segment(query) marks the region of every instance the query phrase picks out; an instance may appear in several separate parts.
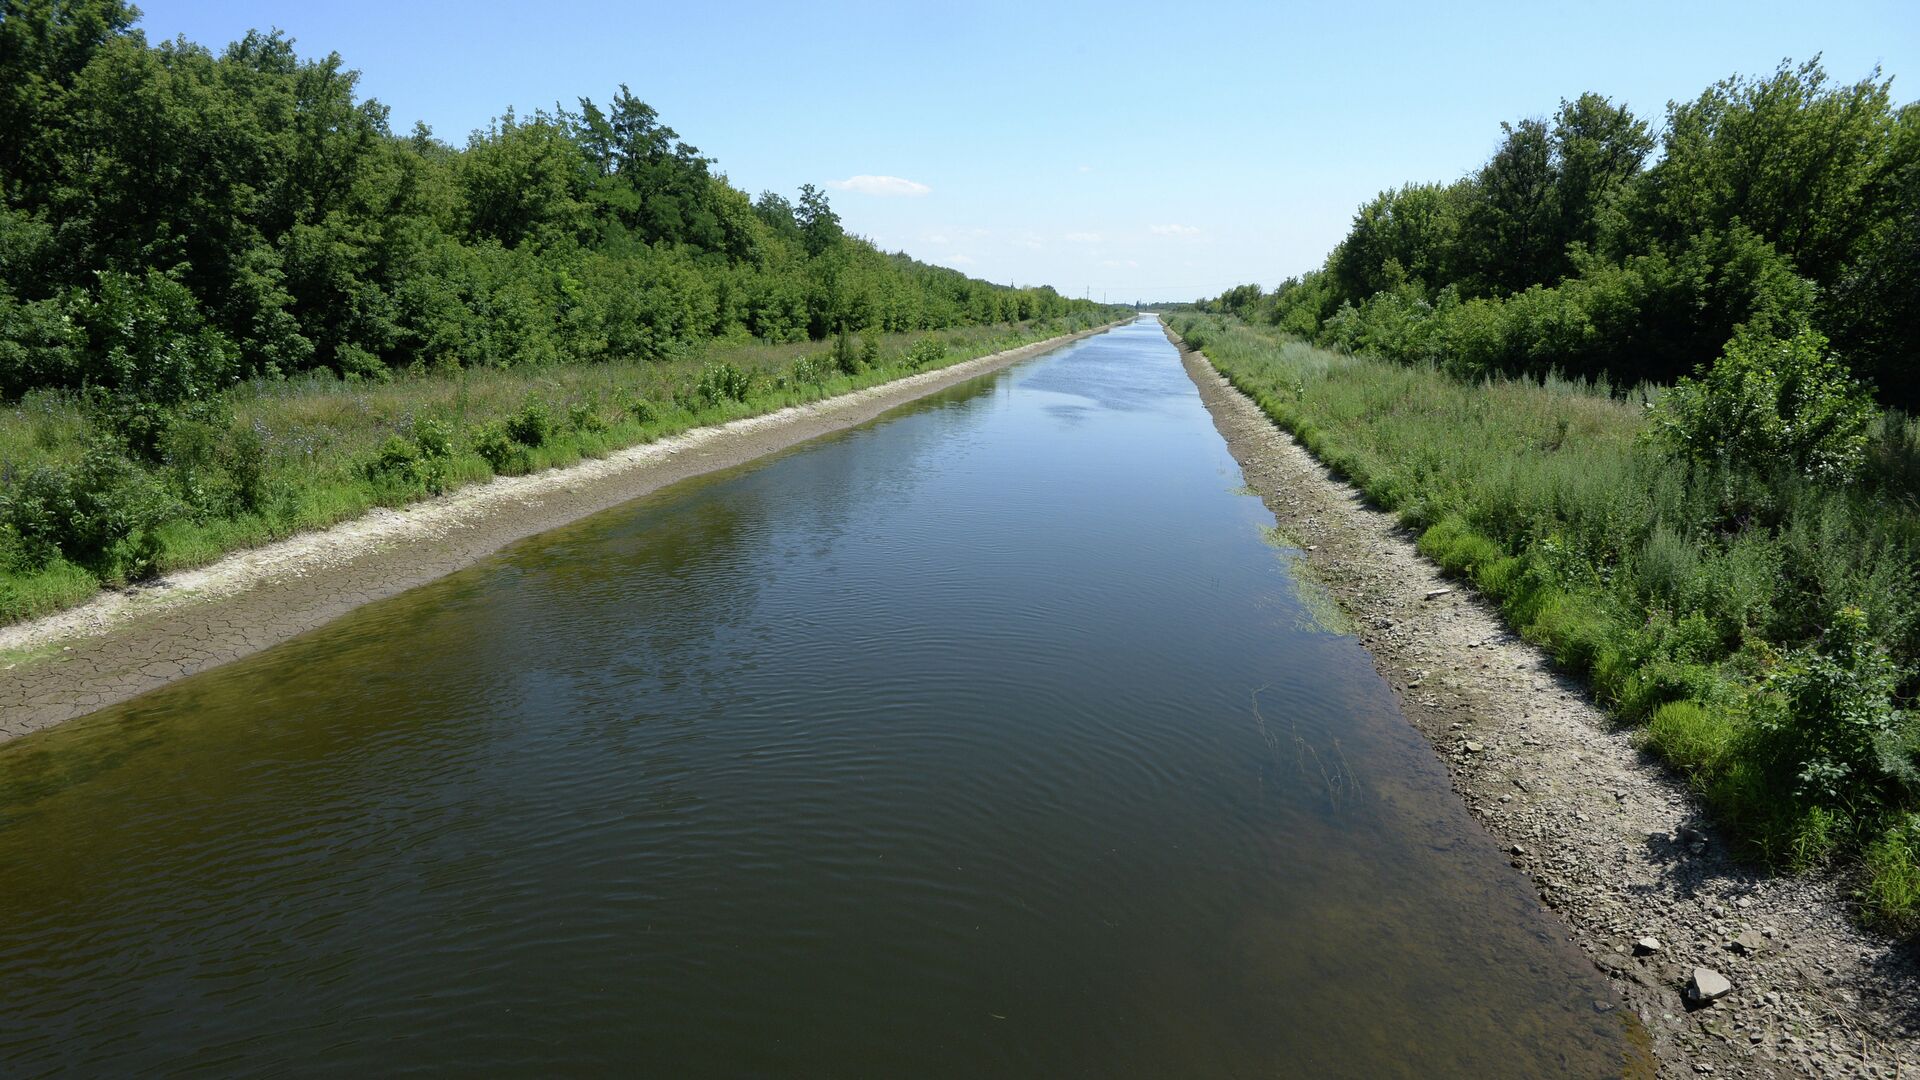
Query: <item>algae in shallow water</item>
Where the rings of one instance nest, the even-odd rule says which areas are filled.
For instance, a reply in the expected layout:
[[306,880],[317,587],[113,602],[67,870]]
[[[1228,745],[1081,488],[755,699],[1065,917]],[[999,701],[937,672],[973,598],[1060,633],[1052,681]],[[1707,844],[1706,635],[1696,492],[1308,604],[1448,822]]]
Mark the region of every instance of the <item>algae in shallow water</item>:
[[1355,634],[1356,628],[1351,618],[1325,584],[1314,574],[1311,566],[1304,558],[1303,541],[1280,524],[1261,527],[1262,540],[1282,553],[1281,564],[1294,583],[1300,609],[1295,625],[1303,631],[1348,636]]

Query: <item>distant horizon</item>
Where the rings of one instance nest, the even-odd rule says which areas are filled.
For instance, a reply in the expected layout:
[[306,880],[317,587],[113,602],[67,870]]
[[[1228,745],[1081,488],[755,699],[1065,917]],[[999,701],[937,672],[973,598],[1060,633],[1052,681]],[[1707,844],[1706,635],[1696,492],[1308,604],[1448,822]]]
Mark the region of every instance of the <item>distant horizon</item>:
[[[1920,23],[1897,3],[1659,7],[1649,2],[1541,21],[1529,11],[1484,3],[1446,10],[1398,3],[1332,12],[1218,4],[1171,27],[1148,5],[971,6],[963,19],[853,2],[795,19],[788,9],[753,3],[731,11],[603,4],[539,22],[515,20],[504,5],[241,2],[234,0],[152,0],[138,24],[152,42],[182,36],[216,51],[253,29],[281,29],[307,58],[338,52],[403,134],[418,120],[455,146],[511,107],[522,112],[608,99],[623,81],[748,194],[823,186],[848,229],[881,247],[988,280],[1125,303],[1187,302],[1249,281],[1267,287],[1320,265],[1365,199],[1408,182],[1447,182],[1476,170],[1498,142],[1501,122],[1550,114],[1561,100],[1592,90],[1624,103],[1659,131],[1669,101],[1689,99],[1729,75],[1756,76],[1818,55],[1836,82],[1893,76],[1895,100],[1914,101],[1901,82],[1920,70]],[[1137,21],[1155,27],[1150,40],[1108,29]]]

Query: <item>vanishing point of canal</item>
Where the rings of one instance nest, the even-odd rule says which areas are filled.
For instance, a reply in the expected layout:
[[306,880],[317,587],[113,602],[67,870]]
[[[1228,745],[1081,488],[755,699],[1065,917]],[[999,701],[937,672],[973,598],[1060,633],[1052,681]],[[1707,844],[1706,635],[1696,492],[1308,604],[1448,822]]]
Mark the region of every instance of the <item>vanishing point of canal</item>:
[[1148,319],[942,393],[861,428],[583,520],[240,662],[0,748],[0,1075],[456,1073],[526,1075],[627,1071],[660,1076],[1513,1076],[1617,1074],[1635,1052],[1609,990],[1468,814],[1358,644],[1312,603],[1160,329]]

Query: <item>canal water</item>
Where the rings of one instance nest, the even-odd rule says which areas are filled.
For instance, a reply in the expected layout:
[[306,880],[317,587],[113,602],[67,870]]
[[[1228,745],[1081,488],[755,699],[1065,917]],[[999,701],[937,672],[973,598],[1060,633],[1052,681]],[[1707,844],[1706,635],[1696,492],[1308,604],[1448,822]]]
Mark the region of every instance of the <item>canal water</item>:
[[1145,320],[938,395],[867,426],[589,518],[243,661],[0,749],[0,1074],[457,1072],[514,1075],[624,1071],[667,1076],[1617,1076],[1634,1051],[1610,993],[1467,814],[1359,646],[1302,584],[1157,325]]

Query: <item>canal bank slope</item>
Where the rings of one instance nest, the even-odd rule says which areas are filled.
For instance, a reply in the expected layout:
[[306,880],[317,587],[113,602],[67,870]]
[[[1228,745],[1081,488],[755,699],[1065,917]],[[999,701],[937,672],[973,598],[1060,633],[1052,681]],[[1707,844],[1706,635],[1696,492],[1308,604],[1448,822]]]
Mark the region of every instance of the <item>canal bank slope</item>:
[[[1920,1067],[1920,969],[1911,952],[1858,930],[1833,882],[1766,876],[1736,863],[1685,787],[1617,730],[1577,683],[1558,676],[1545,653],[1508,632],[1497,613],[1416,553],[1413,536],[1330,473],[1196,353],[1182,347],[1182,361],[1244,474],[1317,578],[1342,604],[1409,717],[1447,763],[1455,789],[1532,880],[1543,903],[1564,918],[1572,938],[1613,981],[1652,1036],[1662,1075],[1900,1076]],[[1732,991],[1708,1007],[1691,1009],[1682,994],[1699,966],[1729,979]]]
[[568,467],[525,476],[504,477],[399,510],[380,509],[350,522],[223,558],[211,565],[127,591],[107,593],[68,611],[0,629],[0,743],[102,708],[188,675],[235,660],[333,620],[348,611],[461,569],[507,545],[684,480],[742,464],[823,435],[868,422],[888,410],[1118,325],[1122,321],[970,360],[829,399],[695,430]]

